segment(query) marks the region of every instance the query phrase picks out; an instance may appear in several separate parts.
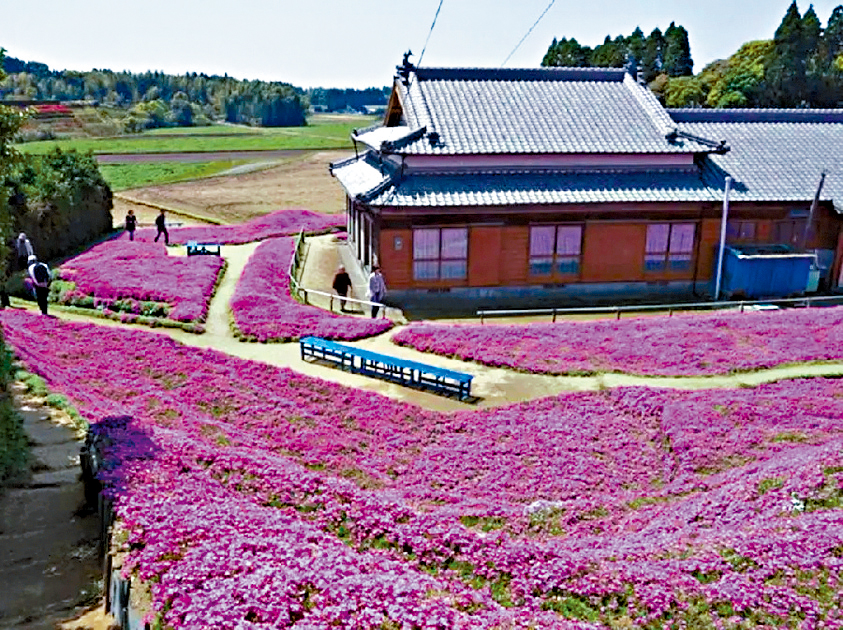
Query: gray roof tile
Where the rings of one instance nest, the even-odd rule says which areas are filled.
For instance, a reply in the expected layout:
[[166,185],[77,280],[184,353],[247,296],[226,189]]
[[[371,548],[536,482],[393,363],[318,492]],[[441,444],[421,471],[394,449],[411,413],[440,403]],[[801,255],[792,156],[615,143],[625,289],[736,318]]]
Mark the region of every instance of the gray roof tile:
[[669,112],[680,121],[679,127],[692,133],[727,140],[731,148],[729,153],[722,155],[710,155],[703,164],[702,173],[707,185],[722,192],[726,175],[733,177],[732,199],[747,201],[810,201],[814,196],[822,171],[827,174],[822,195],[822,200],[833,200],[838,211],[843,211],[843,110],[696,110],[692,112],[681,110]]
[[[333,171],[349,193],[372,206],[438,207],[617,202],[656,202],[717,201],[717,194],[708,188],[697,173],[676,171],[635,173],[609,172],[492,172],[476,174],[445,175],[441,174],[408,175],[400,178],[395,173],[392,180],[381,176],[377,163],[370,159],[362,158],[334,167]],[[378,186],[364,191],[365,185],[376,181]]]
[[711,146],[681,137],[670,141],[666,137],[675,125],[651,93],[621,70],[552,68],[519,70],[446,69],[417,68],[409,76],[408,84],[395,82],[404,111],[404,124],[413,130],[424,127],[439,134],[442,143],[433,146],[426,136],[399,149],[400,153],[446,155],[460,154],[589,153],[690,153],[711,151]]

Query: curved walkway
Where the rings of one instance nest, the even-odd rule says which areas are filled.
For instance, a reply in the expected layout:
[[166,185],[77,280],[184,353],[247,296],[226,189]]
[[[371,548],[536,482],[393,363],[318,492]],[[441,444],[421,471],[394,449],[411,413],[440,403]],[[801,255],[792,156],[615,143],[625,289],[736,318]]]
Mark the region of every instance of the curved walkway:
[[[136,326],[69,311],[59,306],[51,306],[51,312],[64,320],[89,322],[105,326],[138,328],[167,335],[186,345],[217,350],[240,358],[262,362],[337,383],[380,393],[391,398],[413,403],[432,410],[448,411],[481,407],[494,407],[579,390],[597,390],[609,387],[641,385],[682,389],[727,388],[758,385],[763,383],[804,376],[843,376],[843,363],[822,363],[787,366],[732,375],[704,377],[651,377],[609,373],[592,376],[560,376],[524,373],[507,368],[497,368],[420,352],[413,349],[392,344],[390,338],[399,328],[369,339],[347,343],[379,352],[473,374],[472,393],[480,399],[476,404],[470,404],[325,366],[300,360],[299,343],[253,343],[240,341],[231,333],[229,303],[239,278],[258,243],[223,246],[223,255],[228,263],[226,273],[209,307],[205,334],[197,335],[176,329]],[[34,304],[15,300],[15,304],[36,311]],[[334,261],[328,261],[329,268],[335,268]]]

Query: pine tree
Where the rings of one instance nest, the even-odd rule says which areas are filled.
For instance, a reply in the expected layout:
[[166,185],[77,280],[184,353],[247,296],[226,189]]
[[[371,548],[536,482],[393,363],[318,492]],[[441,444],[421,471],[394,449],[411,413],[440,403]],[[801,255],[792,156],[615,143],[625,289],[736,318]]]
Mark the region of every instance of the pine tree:
[[644,75],[644,80],[648,83],[652,82],[661,71],[663,64],[663,54],[665,43],[664,37],[660,29],[655,28],[647,38],[643,58],[641,64]]
[[676,26],[673,21],[664,33],[665,45],[663,70],[670,76],[676,77],[681,76],[689,76],[693,75],[693,61],[691,55],[688,34],[685,28],[681,26]]
[[803,105],[803,98],[806,91],[805,70],[805,46],[803,38],[803,23],[796,1],[793,0],[774,36],[774,46],[771,58],[766,71],[766,80],[768,105],[775,107],[797,107]]

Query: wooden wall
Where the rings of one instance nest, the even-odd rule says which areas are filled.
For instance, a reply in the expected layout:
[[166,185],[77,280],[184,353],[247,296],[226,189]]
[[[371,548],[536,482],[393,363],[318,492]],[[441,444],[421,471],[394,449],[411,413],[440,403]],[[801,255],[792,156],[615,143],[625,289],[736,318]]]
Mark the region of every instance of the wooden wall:
[[[720,204],[650,204],[638,207],[609,206],[559,207],[554,215],[550,208],[518,209],[488,209],[490,213],[478,214],[485,209],[469,208],[452,210],[447,214],[438,215],[428,210],[417,215],[383,213],[377,220],[380,230],[377,255],[389,286],[394,289],[427,288],[516,286],[572,283],[653,282],[677,280],[709,282],[714,274],[714,265],[720,237]],[[469,226],[469,234],[467,278],[462,280],[413,281],[412,229],[413,225],[438,226]],[[580,274],[551,277],[530,277],[529,272],[529,229],[531,224],[566,223],[584,225]],[[644,272],[644,255],[648,223],[667,221],[693,222],[697,225],[694,257],[690,269],[683,271]],[[799,204],[734,204],[729,218],[754,221],[755,225],[755,242],[759,244],[774,242],[778,223],[785,222]],[[816,227],[808,244],[809,248],[837,249],[843,221],[831,208],[821,206],[816,217]],[[489,224],[489,218],[501,220],[499,224]]]

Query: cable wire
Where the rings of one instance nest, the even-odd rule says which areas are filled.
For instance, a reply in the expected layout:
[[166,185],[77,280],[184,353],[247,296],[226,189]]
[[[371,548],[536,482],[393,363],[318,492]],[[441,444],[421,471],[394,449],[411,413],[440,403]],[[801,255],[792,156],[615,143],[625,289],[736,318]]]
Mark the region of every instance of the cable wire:
[[556,0],[552,0],[549,4],[531,27],[518,43],[512,51],[503,62],[500,68],[504,67],[509,60],[532,32],[554,4]]
[[423,48],[417,64],[417,68],[421,66],[422,60],[434,28],[438,17],[442,7],[444,0],[440,0],[439,5],[436,12],[428,34]]

